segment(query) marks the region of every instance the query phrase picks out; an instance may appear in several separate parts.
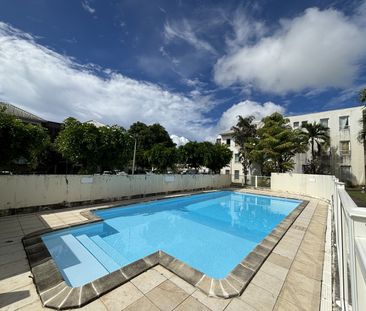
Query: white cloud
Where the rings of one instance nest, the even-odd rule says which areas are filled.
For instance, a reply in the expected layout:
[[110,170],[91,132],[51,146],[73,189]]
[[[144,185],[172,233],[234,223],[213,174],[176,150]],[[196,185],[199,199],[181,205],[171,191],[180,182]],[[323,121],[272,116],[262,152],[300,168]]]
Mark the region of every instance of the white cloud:
[[196,48],[196,49],[205,51],[213,54],[217,54],[216,50],[207,41],[198,38],[193,28],[189,22],[185,18],[181,22],[177,22],[171,23],[167,22],[164,26],[164,34],[167,41],[170,41],[177,38],[186,42]]
[[88,13],[93,14],[94,14],[96,10],[94,9],[96,8],[91,7],[90,3],[88,2],[90,1],[85,0],[81,2],[81,4],[84,10],[86,10]]
[[285,109],[281,106],[271,102],[267,102],[262,104],[254,101],[246,100],[234,105],[225,111],[222,115],[218,123],[217,127],[219,132],[229,130],[232,126],[236,125],[239,115],[245,117],[254,116],[256,120],[260,121],[264,117],[276,112],[284,113]]
[[187,138],[183,136],[178,136],[173,134],[171,135],[170,136],[170,137],[174,143],[178,146],[184,145],[189,142],[189,138],[188,140]]
[[[354,17],[348,17],[337,11],[332,9],[322,11],[316,8],[309,8],[301,15],[291,20],[280,20],[280,29],[271,36],[263,37],[255,43],[242,45],[234,44],[229,53],[217,62],[214,70],[215,80],[218,84],[226,86],[238,83],[246,86],[250,85],[263,91],[282,94],[310,89],[322,89],[330,87],[337,87],[342,88],[350,86],[359,73],[359,64],[366,55],[366,28],[361,17],[366,11],[360,9]],[[260,24],[250,27],[244,22],[239,20],[235,24],[236,39],[234,43],[246,41],[249,36],[245,29],[240,30],[241,24],[248,29],[257,29],[259,34],[264,29]]]
[[[94,65],[85,66],[78,64],[75,60],[55,52],[36,43],[33,37],[0,22],[0,99],[17,105],[46,119],[60,121],[69,116],[77,117],[82,121],[93,119],[106,124],[118,124],[128,128],[134,121],[141,121],[149,124],[158,122],[165,126],[169,132],[192,139],[201,139],[211,135],[212,121],[204,116],[212,107],[212,103],[209,98],[201,96],[185,96],[181,94],[168,91],[155,84],[131,79],[123,75],[107,69],[103,70]],[[102,71],[104,78],[97,74],[97,70]]]

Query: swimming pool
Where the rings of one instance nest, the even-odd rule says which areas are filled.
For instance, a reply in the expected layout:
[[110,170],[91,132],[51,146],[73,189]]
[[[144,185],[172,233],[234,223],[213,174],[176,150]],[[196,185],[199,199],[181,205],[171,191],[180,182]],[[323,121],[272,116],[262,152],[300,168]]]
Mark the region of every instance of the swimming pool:
[[42,239],[68,285],[78,287],[93,281],[154,252],[161,250],[209,276],[216,279],[224,278],[247,255],[289,214],[303,201],[227,191],[219,191],[208,193],[161,200],[94,211],[104,221],[43,234]]

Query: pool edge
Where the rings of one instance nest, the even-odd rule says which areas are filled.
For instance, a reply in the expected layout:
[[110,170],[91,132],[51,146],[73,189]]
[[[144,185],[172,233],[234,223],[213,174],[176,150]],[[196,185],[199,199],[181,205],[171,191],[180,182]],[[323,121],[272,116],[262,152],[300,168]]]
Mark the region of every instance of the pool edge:
[[[24,236],[22,240],[33,276],[33,281],[44,306],[55,309],[69,309],[82,307],[151,268],[159,264],[210,296],[215,297],[228,298],[239,296],[245,289],[265,261],[296,219],[310,201],[303,200],[300,204],[277,225],[236,267],[224,279],[215,279],[206,275],[174,257],[160,250],[149,255],[113,272],[82,286],[73,288],[67,285],[41,238],[42,234],[91,223],[102,221],[103,220],[91,211],[80,212],[88,220],[75,224],[40,230]],[[272,197],[284,198],[279,195]],[[292,197],[285,197],[292,200]]]

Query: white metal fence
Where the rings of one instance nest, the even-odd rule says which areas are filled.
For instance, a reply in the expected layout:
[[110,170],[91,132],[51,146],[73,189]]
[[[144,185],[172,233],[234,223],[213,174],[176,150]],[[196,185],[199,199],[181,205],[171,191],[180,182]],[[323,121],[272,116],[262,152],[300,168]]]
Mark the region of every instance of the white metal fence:
[[233,174],[232,173],[231,178],[233,184],[237,184],[243,186],[247,186],[257,188],[270,188],[271,186],[271,177],[269,176],[248,175],[245,176],[240,174]]
[[337,304],[344,310],[350,310],[357,311],[366,310],[366,208],[358,207],[356,205],[345,190],[344,184],[335,179],[334,186],[334,193],[332,196],[333,212],[337,253],[339,285],[339,301]]

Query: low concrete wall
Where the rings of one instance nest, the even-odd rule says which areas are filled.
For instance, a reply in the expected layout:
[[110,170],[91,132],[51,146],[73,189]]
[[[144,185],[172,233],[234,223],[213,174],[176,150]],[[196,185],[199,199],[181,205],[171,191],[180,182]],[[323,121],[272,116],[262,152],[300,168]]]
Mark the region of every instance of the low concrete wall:
[[335,177],[331,175],[314,175],[306,174],[284,173],[271,173],[271,190],[306,195],[322,199],[330,200],[335,190],[334,185]]
[[230,186],[231,181],[230,176],[220,175],[162,175],[106,176],[97,175],[93,176],[79,175],[5,175],[0,177],[0,211],[35,206],[53,205],[57,204],[66,205],[70,203],[89,201],[111,201],[136,196],[143,196],[171,192],[193,190],[207,188],[220,188]]

